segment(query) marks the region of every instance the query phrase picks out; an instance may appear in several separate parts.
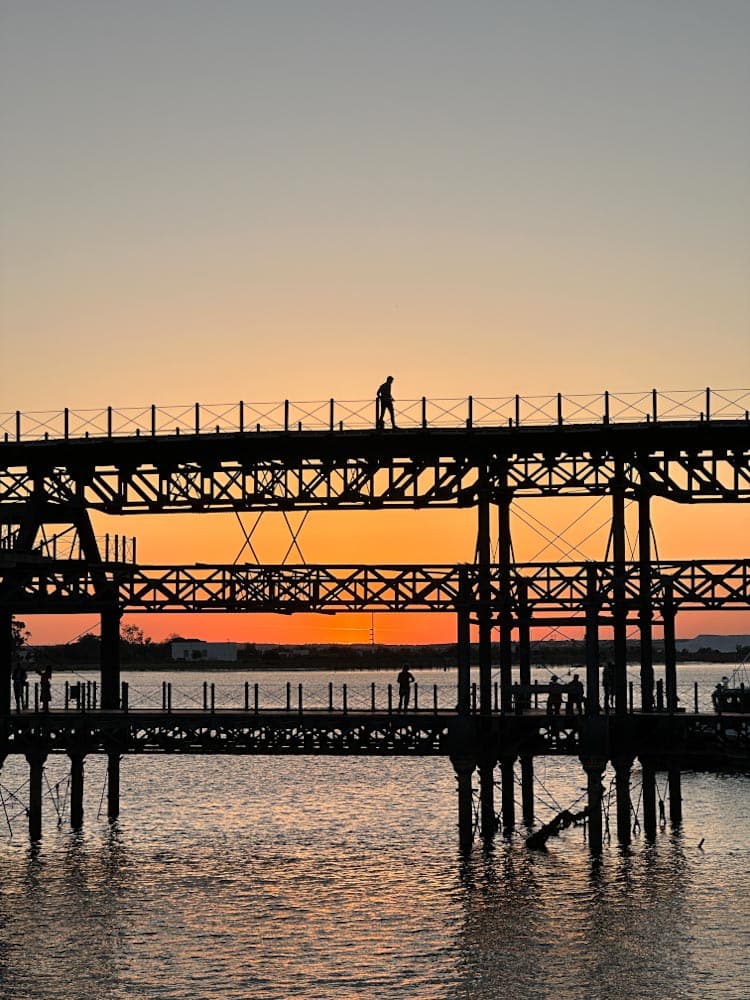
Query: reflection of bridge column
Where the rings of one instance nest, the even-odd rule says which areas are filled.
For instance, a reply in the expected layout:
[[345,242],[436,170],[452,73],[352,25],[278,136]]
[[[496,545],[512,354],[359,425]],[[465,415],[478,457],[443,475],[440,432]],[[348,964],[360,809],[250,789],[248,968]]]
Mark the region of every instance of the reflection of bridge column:
[[607,763],[605,757],[582,756],[581,761],[587,776],[589,849],[592,854],[600,855],[602,851],[603,839],[602,806],[603,792],[602,779]]
[[613,622],[614,644],[614,697],[616,714],[624,716],[627,712],[627,617],[625,581],[625,556],[626,552],[625,529],[625,490],[623,462],[618,456],[615,460],[615,471],[611,486],[612,492],[612,543],[613,565]]
[[494,781],[495,757],[486,755],[481,755],[478,768],[480,783],[480,824],[482,837],[486,842],[493,838],[497,829],[497,820],[494,808]]
[[587,593],[585,609],[586,616],[585,637],[586,661],[586,715],[597,715],[600,709],[599,694],[599,640],[598,623],[599,601],[597,590],[597,572],[595,564],[591,563],[586,567]]
[[630,844],[631,836],[631,813],[630,780],[633,758],[629,755],[616,755],[613,760],[615,774],[617,817],[617,831],[618,841],[622,844]]
[[534,821],[534,759],[532,755],[523,753],[520,757],[521,777],[522,811],[523,821],[527,826],[531,826]]
[[71,762],[70,809],[70,822],[73,829],[80,829],[83,823],[84,757],[82,753],[70,753]]
[[120,638],[119,634],[120,620],[120,611],[118,606],[114,605],[101,611],[101,708],[106,709],[118,709],[120,702]]
[[12,626],[13,616],[10,611],[2,610],[0,614],[0,716],[7,716],[11,710],[11,680],[13,653],[14,646]]
[[120,755],[111,753],[108,756],[108,766],[107,789],[108,798],[107,803],[107,814],[110,821],[118,819],[120,808]]
[[652,634],[653,610],[651,592],[651,564],[650,541],[651,528],[650,515],[650,495],[643,481],[645,477],[642,473],[642,491],[639,498],[639,612],[641,671],[641,707],[644,712],[653,711],[653,690],[654,684]]
[[504,469],[499,493],[498,512],[498,580],[500,599],[499,625],[500,629],[500,664],[501,706],[503,711],[510,711],[512,702],[512,641],[513,619],[511,595],[511,562],[512,558],[510,524],[510,509],[512,494],[505,487],[507,483],[507,473]]
[[475,761],[468,757],[450,757],[457,777],[458,789],[458,811],[459,841],[461,849],[469,849],[473,841],[473,801],[472,778],[475,767]]
[[30,767],[29,784],[29,837],[34,842],[40,840],[42,835],[42,788],[43,770],[46,759],[46,753],[35,751],[25,755]]
[[656,838],[657,826],[656,799],[656,777],[653,762],[647,755],[640,756],[642,771],[642,792],[644,827],[644,834],[647,839],[652,841]]
[[681,772],[678,764],[670,764],[668,768],[668,785],[669,797],[670,819],[674,826],[679,826],[682,822]]
[[515,788],[514,757],[510,756],[503,756],[500,761],[501,777],[501,791],[502,821],[503,829],[507,831],[512,830],[515,825],[515,800],[514,796]]

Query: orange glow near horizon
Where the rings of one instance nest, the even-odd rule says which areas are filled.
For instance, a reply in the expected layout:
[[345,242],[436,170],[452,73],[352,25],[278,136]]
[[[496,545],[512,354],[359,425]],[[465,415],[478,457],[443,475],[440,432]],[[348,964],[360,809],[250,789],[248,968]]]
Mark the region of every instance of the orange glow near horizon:
[[[476,533],[476,510],[447,510],[324,511],[310,513],[297,539],[306,564],[409,564],[473,562]],[[125,616],[123,624],[136,623],[156,642],[175,634],[209,640],[266,643],[369,643],[373,620],[369,614],[296,614],[136,614]],[[236,516],[223,513],[94,518],[97,536],[109,531],[138,537],[138,562],[145,565],[255,562]],[[606,558],[611,505],[608,498],[559,498],[552,500],[517,500],[512,507],[511,527],[516,561],[576,561]],[[750,554],[749,512],[747,505],[682,505],[655,500],[651,517],[656,543],[651,554],[663,560],[747,558]],[[390,644],[448,643],[455,641],[456,625],[454,615],[376,613],[374,617],[376,643]],[[266,513],[250,539],[262,564],[302,563],[298,550],[290,550],[291,535],[281,513]],[[682,613],[677,624],[679,637],[711,633],[750,634],[750,611]],[[97,616],[28,616],[34,645],[70,641],[85,630],[98,631]],[[637,558],[636,504],[630,504],[626,510],[628,558]],[[548,629],[534,629],[534,640],[580,635],[580,629],[568,628],[558,632]],[[249,533],[258,515],[244,513],[240,519]],[[301,526],[301,513],[287,515],[294,532]]]

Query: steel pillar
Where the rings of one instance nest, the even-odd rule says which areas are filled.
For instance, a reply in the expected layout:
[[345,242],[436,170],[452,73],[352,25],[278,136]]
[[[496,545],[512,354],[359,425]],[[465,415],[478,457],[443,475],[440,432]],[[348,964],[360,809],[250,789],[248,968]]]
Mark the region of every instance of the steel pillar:
[[457,705],[459,715],[466,716],[470,714],[470,694],[471,690],[470,667],[471,640],[470,629],[470,587],[467,568],[462,566],[459,570],[459,597],[457,611],[457,646],[458,668],[458,690]]
[[600,708],[599,679],[600,675],[599,656],[599,641],[598,620],[599,602],[597,592],[597,573],[595,565],[591,564],[586,567],[587,585],[587,595],[585,607],[586,618],[585,633],[586,665],[586,715],[598,715]]
[[642,792],[644,827],[644,833],[646,838],[652,842],[656,837],[657,829],[656,794],[656,781],[655,768],[648,757],[641,757],[642,777]]
[[602,810],[603,790],[602,779],[606,766],[606,759],[597,757],[582,757],[581,761],[587,776],[589,849],[592,854],[597,856],[602,853],[603,841],[603,833]]
[[503,829],[510,832],[515,826],[515,784],[514,757],[503,757],[500,762],[501,776],[501,800]]
[[639,615],[641,676],[641,707],[644,712],[651,712],[653,708],[654,675],[653,666],[653,607],[651,589],[652,580],[650,542],[651,529],[650,512],[650,495],[644,486],[640,496],[638,509],[639,517]]
[[80,829],[83,823],[84,759],[84,754],[70,754],[71,763],[70,810],[70,821],[72,829]]
[[[518,615],[518,632],[519,638],[518,642],[519,658],[519,682],[524,690],[529,690],[531,683],[531,660],[530,639],[531,617],[528,606],[528,583],[521,577],[517,577],[519,610]],[[530,694],[523,696],[522,701],[523,707],[528,707],[530,703]]]
[[26,755],[30,770],[29,781],[29,811],[28,815],[29,827],[29,835],[32,842],[40,841],[42,834],[42,789],[43,771],[46,758],[46,753],[35,752]]
[[671,581],[665,581],[663,589],[664,593],[663,606],[664,653],[665,665],[665,682],[666,704],[668,713],[676,713],[678,701],[677,694],[676,673],[675,610],[673,598],[673,587]]
[[613,608],[614,668],[614,698],[616,715],[624,715],[628,712],[627,695],[627,617],[625,575],[626,540],[625,535],[625,497],[623,463],[619,456],[615,461],[615,473],[612,482],[612,545],[613,567]]
[[679,826],[682,822],[681,773],[678,765],[670,765],[668,769],[668,784],[669,800],[670,820],[673,826]]
[[3,609],[0,613],[0,716],[6,716],[10,714],[11,708],[11,678],[13,667],[13,657],[14,649],[12,624],[14,615],[9,611]]
[[109,753],[108,758],[107,787],[107,814],[110,821],[117,820],[120,810],[120,755]]
[[535,810],[534,795],[534,760],[532,755],[528,754],[520,755],[521,781],[522,809],[523,823],[528,826],[532,825],[534,821]]
[[119,630],[121,614],[119,609],[116,605],[101,611],[101,709],[119,709],[120,685],[120,641]]
[[630,793],[630,779],[633,760],[632,756],[618,756],[613,759],[615,774],[617,821],[617,836],[620,844],[629,844],[631,840],[631,815],[632,811]]
[[459,844],[463,851],[472,848],[474,825],[472,780],[475,765],[474,761],[465,757],[455,758],[450,758],[457,776]]
[[512,552],[510,526],[510,509],[512,494],[506,490],[500,490],[498,506],[498,578],[501,605],[499,617],[500,635],[500,660],[501,708],[504,713],[512,709],[512,641],[513,619],[511,596],[511,578]]
[[478,491],[478,520],[477,549],[479,606],[478,611],[479,675],[479,691],[480,713],[483,719],[489,720],[492,712],[491,645],[492,616],[491,611],[491,580],[490,503],[485,471]]

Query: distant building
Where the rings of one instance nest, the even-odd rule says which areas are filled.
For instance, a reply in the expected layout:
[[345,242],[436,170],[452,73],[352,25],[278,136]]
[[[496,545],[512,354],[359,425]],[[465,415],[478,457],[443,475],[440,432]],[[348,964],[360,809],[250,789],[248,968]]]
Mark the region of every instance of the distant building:
[[183,661],[196,662],[207,661],[236,662],[238,657],[238,644],[230,642],[217,643],[213,642],[205,642],[201,640],[182,640],[170,642],[172,661]]
[[703,649],[714,650],[720,652],[734,652],[740,647],[750,646],[750,635],[725,635],[703,634],[691,639],[678,639],[676,643],[677,648],[689,652],[697,652]]

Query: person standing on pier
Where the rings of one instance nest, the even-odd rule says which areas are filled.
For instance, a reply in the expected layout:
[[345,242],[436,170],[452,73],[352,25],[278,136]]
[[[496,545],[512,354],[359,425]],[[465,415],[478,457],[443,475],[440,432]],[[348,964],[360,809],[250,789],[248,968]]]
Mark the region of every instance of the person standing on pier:
[[21,713],[25,693],[25,689],[27,681],[27,672],[22,664],[18,663],[13,671],[12,676],[13,691],[15,700],[17,713]]
[[407,712],[410,700],[410,685],[416,680],[409,670],[408,664],[404,664],[397,677],[397,682],[399,686],[399,703],[398,712]]
[[577,672],[567,686],[567,693],[566,714],[573,715],[577,710],[577,714],[582,715],[584,708],[584,687]]
[[559,682],[557,675],[552,674],[548,687],[547,716],[555,716],[559,715],[562,704],[562,686]]
[[43,712],[48,712],[51,699],[51,668],[48,664],[39,672],[40,678],[40,699],[41,707]]
[[391,386],[394,380],[393,376],[389,375],[384,383],[380,385],[377,391],[376,402],[376,425],[377,429],[384,429],[385,425],[385,416],[387,412],[390,416],[391,428],[396,429],[394,411],[394,406]]

